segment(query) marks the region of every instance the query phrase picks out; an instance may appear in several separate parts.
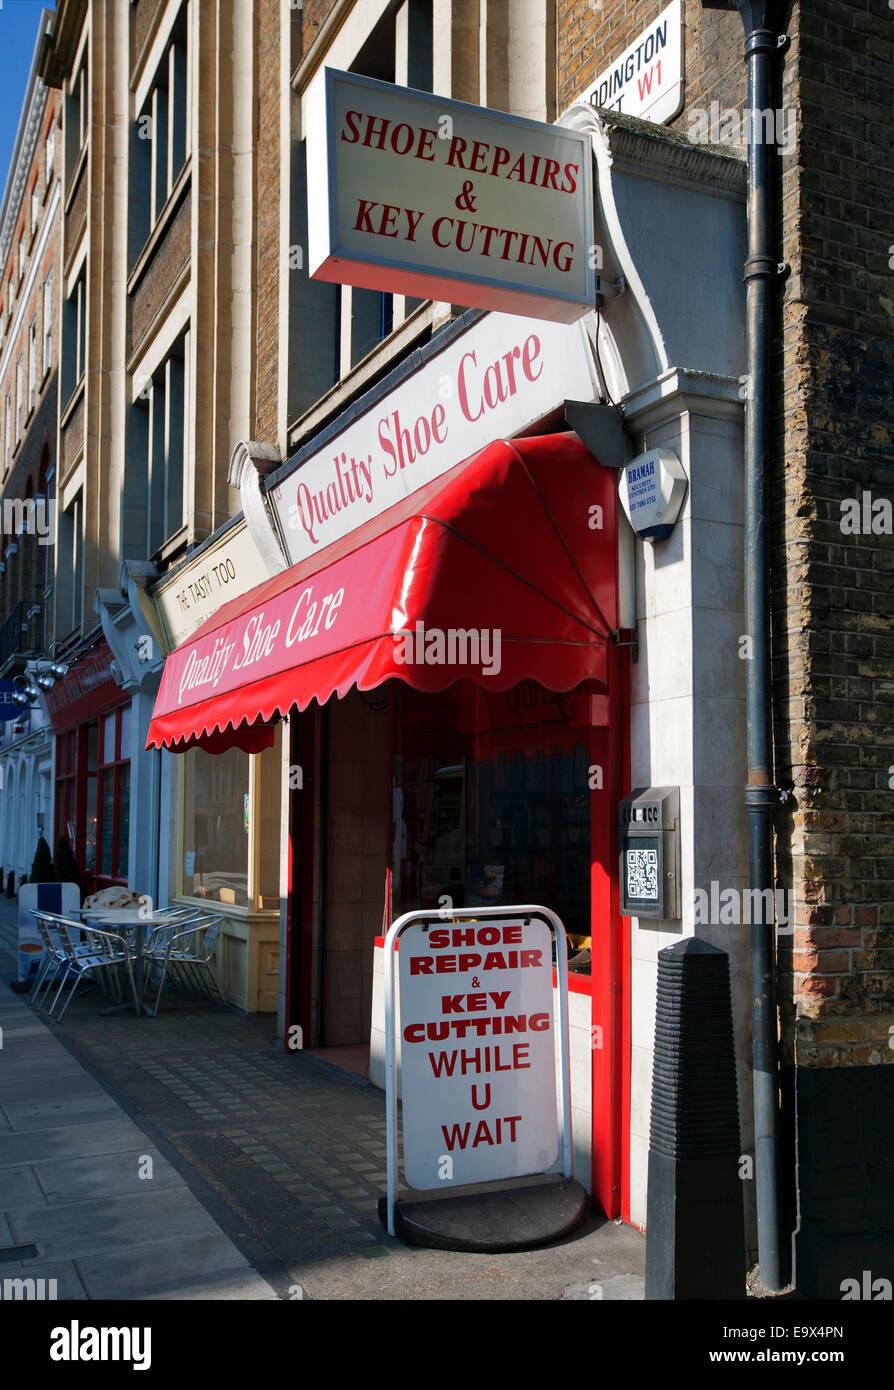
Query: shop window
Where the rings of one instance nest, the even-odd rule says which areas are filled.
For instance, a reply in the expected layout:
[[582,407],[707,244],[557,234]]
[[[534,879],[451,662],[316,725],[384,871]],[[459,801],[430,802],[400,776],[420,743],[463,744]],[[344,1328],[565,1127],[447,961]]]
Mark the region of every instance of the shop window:
[[422,696],[399,685],[395,693],[392,838],[393,890],[392,917],[414,908],[468,907],[537,902],[556,910],[566,928],[575,969],[588,974],[590,938],[590,810],[588,729],[573,726],[569,720],[570,697],[553,694],[529,681],[502,695],[492,695],[462,682],[440,696]]
[[97,859],[96,872],[105,877],[127,879],[129,857],[130,766],[127,738],[129,705],[108,715],[101,720],[98,742],[98,796]]
[[272,747],[254,758],[235,748],[215,755],[196,748],[183,755],[183,829],[182,852],[172,874],[171,895],[205,899],[235,907],[271,910],[279,908],[281,768],[280,729]]
[[244,907],[249,906],[248,887],[249,847],[248,814],[250,756],[235,748],[219,754],[208,753],[201,749],[193,749],[184,755],[184,830],[182,874],[183,894]]
[[72,730],[56,737],[56,777],[55,832],[56,839],[63,835],[68,838],[74,851],[76,844],[76,747],[77,730]]
[[85,808],[86,812],[85,829],[84,867],[86,871],[92,873],[96,871],[98,828],[97,797],[97,768],[98,730],[96,722],[86,726],[86,747]]

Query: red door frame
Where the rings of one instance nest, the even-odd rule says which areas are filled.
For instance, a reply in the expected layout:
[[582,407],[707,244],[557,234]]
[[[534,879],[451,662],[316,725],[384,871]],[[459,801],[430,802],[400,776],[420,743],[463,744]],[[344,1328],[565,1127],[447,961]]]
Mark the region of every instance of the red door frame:
[[621,918],[618,873],[617,805],[629,782],[628,677],[629,646],[612,643],[608,653],[609,716],[607,725],[595,725],[591,731],[591,758],[602,770],[602,786],[591,788],[591,975],[592,1117],[591,1168],[592,1196],[609,1218],[623,1215],[627,1206],[629,1097],[630,1082],[629,1043],[628,919]]

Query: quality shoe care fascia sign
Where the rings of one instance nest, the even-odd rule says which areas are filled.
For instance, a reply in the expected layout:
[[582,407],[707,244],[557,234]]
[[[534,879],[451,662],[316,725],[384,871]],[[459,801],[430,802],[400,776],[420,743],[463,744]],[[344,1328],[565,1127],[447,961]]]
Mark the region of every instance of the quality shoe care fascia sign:
[[305,108],[308,158],[309,267],[311,278],[568,323],[582,317],[594,305],[592,155],[588,135],[326,68],[309,94]]

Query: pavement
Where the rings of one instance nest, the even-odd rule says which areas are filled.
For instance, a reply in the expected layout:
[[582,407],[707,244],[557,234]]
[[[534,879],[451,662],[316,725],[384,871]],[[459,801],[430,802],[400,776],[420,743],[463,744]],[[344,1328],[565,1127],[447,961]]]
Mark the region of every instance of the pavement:
[[276,1037],[273,1015],[246,1015],[171,989],[173,1011],[139,1019],[131,1010],[100,1017],[106,999],[84,987],[57,1025],[7,988],[15,973],[16,902],[0,898],[0,1293],[6,1278],[57,1279],[57,1297],[79,1299],[639,1300],[643,1298],[645,1242],[639,1231],[595,1216],[564,1241],[530,1251],[493,1255],[411,1248],[387,1234],[377,1218],[377,1200],[385,1189],[385,1096],[362,1078],[308,1053],[286,1053]]

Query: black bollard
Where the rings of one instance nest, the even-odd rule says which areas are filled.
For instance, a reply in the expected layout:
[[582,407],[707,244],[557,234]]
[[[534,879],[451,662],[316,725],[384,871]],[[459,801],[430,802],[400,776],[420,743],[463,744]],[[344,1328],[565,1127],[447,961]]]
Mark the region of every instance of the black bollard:
[[739,1175],[740,1138],[728,954],[699,939],[689,937],[659,952],[648,1183],[645,1298],[652,1300],[744,1298],[746,1269],[742,1180]]

